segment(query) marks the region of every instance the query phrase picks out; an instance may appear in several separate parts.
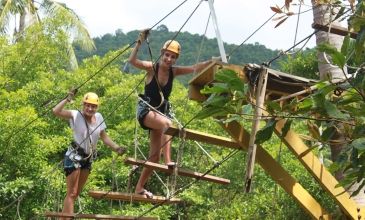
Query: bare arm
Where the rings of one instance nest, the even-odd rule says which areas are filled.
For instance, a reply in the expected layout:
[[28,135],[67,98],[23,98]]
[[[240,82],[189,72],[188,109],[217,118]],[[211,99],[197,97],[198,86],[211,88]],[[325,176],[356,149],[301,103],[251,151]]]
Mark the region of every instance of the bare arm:
[[126,151],[127,150],[126,147],[117,145],[114,141],[112,141],[105,131],[106,130],[102,130],[100,134],[100,136],[104,144],[108,146],[120,156],[122,156]]
[[203,62],[200,62],[194,65],[190,66],[175,66],[174,69],[175,76],[181,75],[185,75],[190,74],[196,72],[200,72],[210,64],[213,62],[210,60],[207,61]]
[[130,55],[129,59],[129,63],[133,65],[135,67],[139,69],[145,70],[148,71],[152,66],[152,62],[146,61],[142,61],[138,59],[137,58],[138,51],[140,47],[141,43],[138,41],[137,40],[136,45],[133,49],[132,53]]
[[100,134],[101,139],[105,145],[109,146],[109,147],[115,151],[119,148],[119,145],[117,144],[113,141],[111,139],[107,134],[105,130],[102,130]]
[[60,118],[67,119],[72,119],[73,117],[72,112],[68,110],[65,110],[63,109],[67,103],[68,102],[67,99],[64,99],[53,108],[53,113]]

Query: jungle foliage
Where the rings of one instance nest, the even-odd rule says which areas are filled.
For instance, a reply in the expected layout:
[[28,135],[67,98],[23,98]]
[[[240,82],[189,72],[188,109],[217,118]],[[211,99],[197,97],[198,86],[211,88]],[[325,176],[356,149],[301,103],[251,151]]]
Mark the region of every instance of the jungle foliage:
[[[347,190],[356,183],[361,183],[351,196],[357,195],[365,185],[365,169],[363,165],[365,161],[365,120],[364,115],[365,95],[364,91],[365,83],[364,56],[363,52],[365,44],[365,28],[363,17],[365,9],[363,1],[359,1],[353,15],[348,18],[351,29],[358,31],[357,40],[351,40],[349,35],[344,38],[342,47],[340,51],[328,42],[321,43],[315,49],[319,52],[324,53],[332,58],[332,63],[327,63],[339,67],[343,72],[343,79],[332,78],[331,73],[325,73],[326,78],[315,84],[317,88],[308,97],[293,98],[289,104],[282,106],[276,102],[266,101],[264,107],[269,115],[267,122],[256,135],[256,144],[263,144],[270,141],[276,125],[279,121],[284,120],[285,124],[282,131],[284,137],[288,130],[298,123],[307,124],[307,139],[313,144],[311,149],[327,149],[332,145],[343,143],[347,145],[341,152],[337,160],[328,166],[329,172],[344,171],[345,180],[340,182],[337,187],[343,186]],[[227,69],[220,69],[215,76],[218,81],[211,87],[205,87],[201,92],[211,96],[204,104],[205,109],[198,113],[198,118],[202,119],[230,114],[232,116],[226,121],[235,120],[241,122],[252,118],[254,105],[250,100],[246,93],[248,85],[242,83],[235,72]],[[316,68],[311,65],[306,65],[315,62],[321,62],[316,59],[314,54],[309,53],[307,57],[302,51],[295,59],[288,58],[290,63],[282,63],[283,68],[295,72],[312,71]],[[340,13],[336,17],[344,16],[346,8],[340,5],[341,1],[336,3]],[[331,139],[336,131],[344,135],[342,139]],[[345,67],[349,68],[349,74],[345,72]]]
[[[182,50],[181,55],[175,65],[194,65],[197,61],[201,62],[209,60],[214,56],[220,56],[216,38],[212,39],[196,34],[192,34],[188,32],[182,32],[177,35],[175,40],[179,42]],[[116,50],[126,45],[131,45],[132,48],[139,33],[139,29],[125,33],[120,29],[113,34],[109,33],[93,39],[98,50],[92,53],[91,54],[81,50],[78,46],[75,45],[75,53],[80,63],[84,59],[94,55],[103,56],[109,51]],[[230,64],[243,65],[246,63],[255,63],[259,65],[264,62],[269,62],[278,55],[279,50],[272,50],[256,42],[255,44],[244,44],[233,53],[230,60]],[[178,33],[169,31],[167,26],[162,24],[155,29],[152,29],[149,37],[150,45],[152,52],[152,58],[155,62],[160,60],[160,50],[166,41],[173,38]],[[137,57],[141,60],[151,60],[147,44],[142,44]],[[238,45],[224,43],[224,47],[227,54],[230,53],[238,47]],[[191,76],[183,76],[178,79],[182,84],[186,85],[191,78]],[[276,69],[280,69],[279,61],[283,61],[284,57],[280,57],[276,62],[273,62],[271,68]],[[140,71],[132,66],[130,72],[136,74]]]
[[[75,203],[75,211],[82,209],[85,213],[136,216],[140,215],[170,219],[299,219],[309,219],[304,210],[275,183],[260,167],[256,168],[252,194],[245,194],[243,188],[243,179],[246,163],[246,153],[239,151],[209,174],[220,177],[230,179],[231,183],[225,186],[202,181],[198,181],[175,196],[182,199],[178,205],[165,205],[149,211],[154,204],[98,200],[87,196],[87,190],[112,190],[122,192],[132,192],[139,176],[140,168],[134,175],[128,176],[132,167],[123,163],[124,157],[134,157],[136,144],[146,156],[149,148],[148,132],[140,129],[135,119],[136,101],[134,89],[141,92],[144,78],[144,73],[122,74],[120,70],[130,51],[127,46],[119,44],[117,50],[106,51],[102,57],[97,55],[83,59],[76,71],[66,71],[68,61],[67,48],[69,37],[62,28],[62,20],[45,19],[42,24],[30,27],[24,40],[13,45],[6,36],[0,36],[1,45],[0,60],[0,109],[0,218],[5,219],[27,219],[42,218],[45,211],[60,211],[66,190],[62,164],[65,152],[72,138],[72,132],[67,122],[52,115],[52,108],[65,97],[71,87],[79,87],[79,92],[75,99],[75,105],[68,105],[69,109],[80,108],[82,95],[90,91],[97,93],[101,99],[101,105],[99,109],[106,121],[108,134],[115,142],[128,147],[128,153],[121,158],[101,143],[97,144],[101,156],[94,162],[91,174],[80,196],[81,207]],[[323,205],[326,210],[332,213],[336,213],[336,206],[332,200],[288,150],[281,147],[280,141],[273,137],[264,144],[266,150]],[[190,129],[228,137],[213,119],[192,120],[202,106],[192,101],[186,101],[187,89],[180,83],[175,81],[171,99],[177,118]],[[183,156],[183,169],[204,173],[214,166],[214,162],[192,141],[186,140],[183,146],[181,139],[173,138],[173,160],[179,155]],[[183,188],[194,180],[184,177],[178,177],[174,187],[170,176],[158,172],[163,183],[155,176],[151,177],[146,187],[156,195],[167,195],[168,190]],[[233,150],[217,146],[202,144],[205,150],[217,161],[222,161]],[[307,128],[297,123],[296,129],[303,133]],[[332,115],[333,102],[327,101],[330,110],[328,114]],[[241,123],[246,127],[250,127],[251,122],[248,120]],[[145,159],[137,150],[137,159]],[[318,100],[324,100],[323,96],[319,95]],[[199,47],[192,42],[191,47]],[[152,48],[158,48],[159,42]],[[152,34],[157,38],[160,34]],[[206,58],[212,55],[210,51]],[[360,114],[361,110],[353,113]]]

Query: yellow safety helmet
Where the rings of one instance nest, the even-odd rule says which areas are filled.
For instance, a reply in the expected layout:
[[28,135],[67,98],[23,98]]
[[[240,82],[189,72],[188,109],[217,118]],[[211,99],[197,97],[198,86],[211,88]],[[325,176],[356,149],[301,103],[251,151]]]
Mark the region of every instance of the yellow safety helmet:
[[176,41],[172,40],[168,40],[168,42],[167,40],[162,49],[163,50],[168,50],[173,52],[179,55],[181,50],[180,44]]
[[88,94],[87,92],[84,96],[83,102],[86,103],[94,104],[96,105],[100,105],[100,101],[98,95],[94,93],[90,92]]

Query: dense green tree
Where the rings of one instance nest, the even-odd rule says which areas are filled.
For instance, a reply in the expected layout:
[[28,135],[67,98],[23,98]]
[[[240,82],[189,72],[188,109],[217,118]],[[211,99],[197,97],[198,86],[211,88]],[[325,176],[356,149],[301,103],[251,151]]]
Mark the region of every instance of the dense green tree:
[[[62,25],[64,31],[72,37],[74,44],[79,46],[80,49],[89,53],[96,49],[95,45],[81,19],[73,10],[67,7],[64,3],[60,3],[56,1],[44,0],[39,2],[32,0],[0,0],[0,33],[4,34],[9,33],[13,35],[15,42],[21,42],[26,36],[26,28],[30,26],[38,25],[46,19],[48,18],[57,19],[61,22],[57,25]],[[71,69],[77,69],[77,61],[71,44],[67,44],[64,49],[67,53],[69,60],[68,67]],[[15,27],[15,31],[8,30],[9,23],[13,20],[18,20],[19,27]]]
[[[315,141],[321,145],[321,149],[331,148],[333,162],[327,168],[332,172],[336,172],[336,176],[340,182],[337,186],[342,186],[353,196],[360,195],[358,202],[360,207],[363,200],[363,188],[365,184],[364,177],[365,170],[363,165],[364,157],[364,113],[363,109],[365,97],[363,90],[365,85],[363,64],[355,68],[357,74],[347,75],[347,59],[353,56],[352,64],[363,60],[363,50],[365,42],[363,34],[365,30],[363,21],[364,7],[363,1],[359,1],[353,16],[348,17],[351,27],[360,32],[352,50],[350,50],[350,35],[346,36],[343,40],[338,37],[328,39],[328,33],[319,33],[320,43],[316,48],[319,55],[318,59],[321,81],[317,83],[314,92],[304,99],[292,98],[289,105],[281,106],[277,102],[265,101],[265,109],[271,117],[266,125],[260,129],[256,135],[256,144],[264,144],[271,141],[272,134],[278,121],[285,120],[283,135],[292,126],[295,119],[297,123],[307,123],[308,130]],[[246,114],[252,114],[247,107],[252,104],[247,98],[247,84],[244,85],[233,70],[221,69],[214,76],[221,83],[214,83],[212,88],[207,87],[201,92],[211,96],[204,104],[206,108],[202,110],[198,118],[204,118],[214,116],[222,116],[231,115],[231,120],[243,121]],[[322,21],[324,12],[326,12],[325,17],[331,17],[331,13],[327,9],[335,10],[339,7],[339,17],[343,16],[347,6],[334,5],[326,1],[312,1],[316,6],[316,16]],[[283,65],[288,70],[294,68],[293,74],[302,69],[313,69],[313,65],[305,59],[301,61],[302,54],[296,59],[289,59],[292,63]],[[247,101],[247,105],[242,105],[242,100]],[[288,10],[290,1],[286,1]],[[276,8],[277,12],[285,13]],[[318,129],[322,126],[322,132]],[[349,216],[343,216],[345,220]],[[286,20],[285,14],[282,18]],[[317,5],[322,3],[327,5]],[[338,81],[343,78],[342,82]]]
[[[203,35],[191,34],[187,32],[182,32],[177,35],[176,40],[181,44],[182,50],[182,54],[177,61],[175,65],[191,65],[197,62],[208,60],[213,56],[219,56],[219,51],[216,39],[208,39],[206,36],[203,43]],[[118,49],[126,45],[132,45],[134,43],[139,32],[138,30],[131,31],[125,34],[120,29],[114,34],[106,34],[102,36],[94,38],[94,41],[98,50],[91,54],[81,51],[79,47],[75,45],[75,50],[76,56],[80,63],[84,59],[93,55],[103,56],[105,54],[109,51]],[[255,63],[260,65],[261,63],[270,61],[277,56],[279,51],[269,49],[258,43],[253,44],[244,44],[233,53],[231,57],[230,64],[243,65],[247,63]],[[151,34],[149,38],[151,50],[152,50],[152,59],[157,62],[160,58],[160,50],[162,45],[168,40],[173,38],[178,32],[170,32],[167,27],[168,26],[162,24],[155,29],[151,30]],[[147,44],[143,44],[140,49],[139,56],[140,60],[151,60]],[[224,43],[225,50],[227,54],[230,53],[236,49],[238,45]],[[280,69],[279,61],[284,61],[285,57],[280,57],[278,60],[272,63],[272,69]],[[192,76],[183,76],[178,80],[185,85],[187,85]],[[135,74],[140,73],[138,69],[131,67],[131,73]]]
[[[141,153],[134,147],[138,146],[144,154],[148,155],[149,145],[148,132],[141,129],[135,119],[136,103],[135,91],[143,92],[144,72],[133,74],[124,74],[119,70],[129,55],[128,45],[124,46],[114,42],[118,49],[109,51],[101,56],[96,55],[84,59],[76,71],[67,71],[65,67],[68,61],[67,52],[62,49],[67,46],[69,38],[62,28],[62,20],[45,20],[41,25],[28,28],[29,34],[18,44],[12,44],[4,36],[0,37],[1,48],[0,89],[1,109],[0,118],[0,215],[2,219],[42,217],[44,211],[59,211],[66,191],[62,163],[65,152],[71,140],[72,132],[67,122],[56,117],[50,111],[66,95],[71,87],[79,87],[79,92],[75,98],[74,104],[69,104],[68,108],[80,108],[82,98],[84,93],[91,91],[99,94],[101,101],[100,111],[106,121],[108,134],[115,142],[128,146],[128,151],[125,157],[144,159]],[[184,191],[174,196],[182,199],[179,204],[161,206],[144,215],[158,217],[162,219],[249,219],[293,219],[300,215],[302,219],[309,219],[295,201],[282,190],[276,188],[274,180],[259,167],[255,174],[255,181],[252,194],[246,194],[242,191],[246,156],[245,152],[237,152],[234,156],[216,168],[209,174],[231,180],[229,185],[221,185],[199,180],[188,188],[193,179],[179,176],[176,180],[176,185],[172,184],[174,176],[157,172],[163,183],[154,175],[149,181],[147,187],[157,195],[164,195],[184,187]],[[129,176],[132,167],[123,163],[123,158],[119,158],[108,148],[99,143],[98,149],[101,156],[94,162],[92,172],[79,200],[85,213],[138,216],[152,208],[153,204],[125,202],[120,209],[120,203],[94,199],[87,195],[87,190],[112,190],[122,192],[132,192],[140,173],[139,168],[134,175]],[[204,173],[214,167],[215,161],[222,161],[232,150],[227,148],[200,143],[209,156],[193,141],[173,138],[173,160],[182,157],[182,169]],[[175,80],[171,100],[176,118],[189,129],[228,137],[213,119],[195,120],[196,113],[202,108],[198,103],[187,100],[188,91],[182,84]],[[275,157],[279,155],[283,158],[280,162],[319,201],[325,205],[327,210],[335,212],[335,206],[332,201],[320,187],[312,181],[310,176],[292,154],[287,150],[279,151],[280,141],[272,138],[264,148]],[[160,42],[165,41],[168,37],[162,34],[155,34],[156,38],[150,42],[153,48],[160,48],[160,43],[155,40],[161,36]],[[202,36],[193,35],[197,43],[186,43],[184,47],[197,49]],[[114,35],[121,38],[126,37],[121,30]],[[250,127],[251,121],[241,121],[245,127]],[[135,31],[131,36],[132,42],[139,31]],[[182,33],[181,38],[192,36],[187,33]],[[210,52],[205,56],[210,57],[214,52]],[[264,45],[256,45],[263,49]],[[190,60],[194,62],[196,56]]]
[[317,62],[317,57],[316,52],[317,51],[308,49],[304,51],[300,51],[292,55],[287,56],[286,60],[284,61],[279,62],[280,65],[283,72],[302,77],[310,79],[319,79],[319,72]]

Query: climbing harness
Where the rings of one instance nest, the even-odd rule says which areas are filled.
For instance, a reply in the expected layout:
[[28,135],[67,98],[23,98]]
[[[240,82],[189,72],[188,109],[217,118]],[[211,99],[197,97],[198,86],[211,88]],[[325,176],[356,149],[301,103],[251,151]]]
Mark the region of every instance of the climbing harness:
[[90,150],[89,154],[86,154],[84,150],[80,145],[80,144],[75,141],[72,141],[70,145],[69,149],[66,154],[66,156],[70,158],[73,162],[78,162],[74,164],[76,165],[74,165],[76,169],[81,167],[81,165],[79,162],[84,162],[90,159],[90,158],[95,159],[96,159],[97,155],[96,149],[94,147],[91,140],[91,136],[88,124],[84,116],[80,110],[74,105],[74,106],[83,118],[86,126],[88,138],[89,138],[89,142]]

